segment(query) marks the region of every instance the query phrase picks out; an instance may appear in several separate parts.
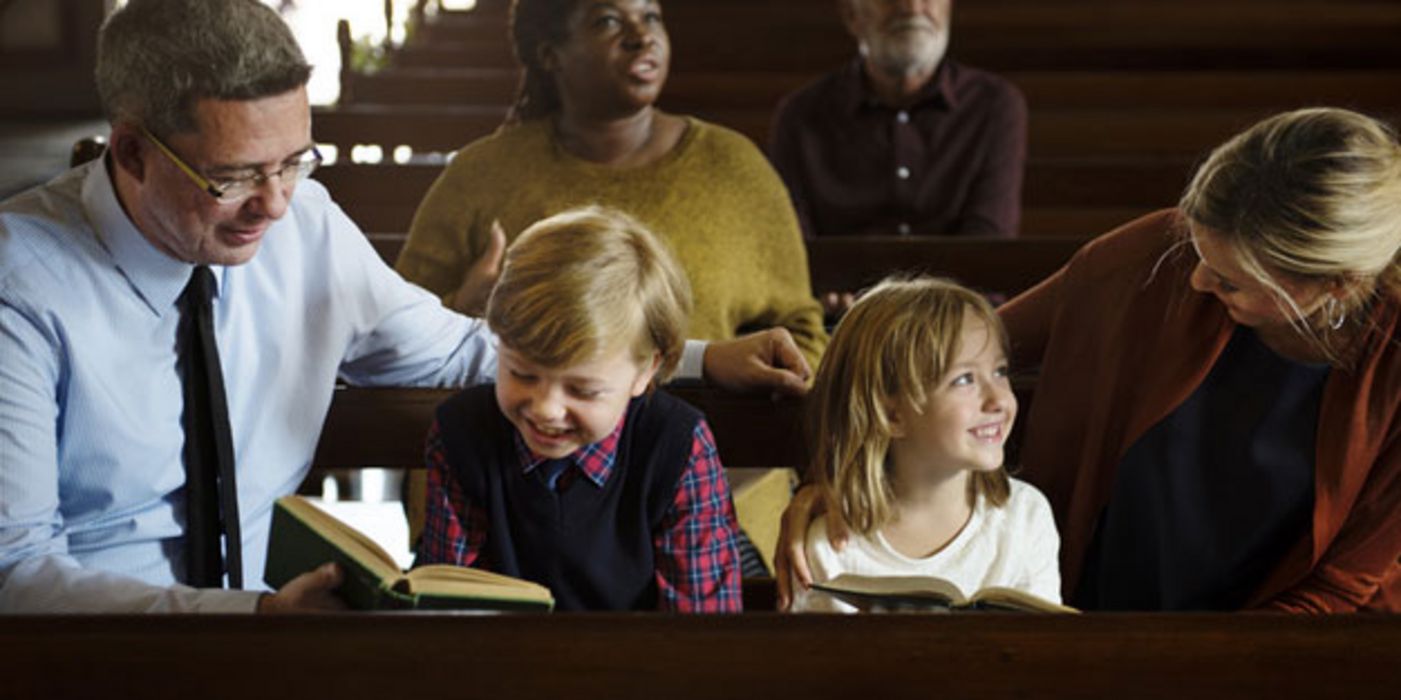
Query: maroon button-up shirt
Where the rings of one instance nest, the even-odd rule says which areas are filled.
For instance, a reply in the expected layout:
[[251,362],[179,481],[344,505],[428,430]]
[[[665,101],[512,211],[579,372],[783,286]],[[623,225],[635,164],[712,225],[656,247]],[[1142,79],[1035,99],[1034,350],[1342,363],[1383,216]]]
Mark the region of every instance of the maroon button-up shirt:
[[789,189],[806,236],[907,234],[1015,236],[1018,231],[1027,137],[1027,110],[1024,97],[1014,85],[996,75],[946,60],[908,107],[896,108],[882,104],[871,89],[859,58],[786,97],[777,109],[768,155]]

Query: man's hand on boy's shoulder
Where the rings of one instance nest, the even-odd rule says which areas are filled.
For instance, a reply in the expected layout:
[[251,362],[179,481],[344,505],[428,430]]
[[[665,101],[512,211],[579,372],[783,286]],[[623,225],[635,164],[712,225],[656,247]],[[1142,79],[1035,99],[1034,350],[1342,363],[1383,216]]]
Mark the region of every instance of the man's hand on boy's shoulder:
[[705,352],[703,362],[703,376],[708,383],[725,390],[738,392],[767,389],[781,395],[802,396],[807,393],[812,375],[812,371],[788,330],[780,327],[751,333],[731,340],[709,342]]

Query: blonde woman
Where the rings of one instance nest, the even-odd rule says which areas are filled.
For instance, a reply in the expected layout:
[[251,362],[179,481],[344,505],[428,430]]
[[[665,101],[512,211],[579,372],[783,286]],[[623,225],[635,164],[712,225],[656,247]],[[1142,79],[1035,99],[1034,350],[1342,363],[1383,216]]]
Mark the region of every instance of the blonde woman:
[[[810,474],[832,511],[857,536],[839,551],[832,545],[824,520],[813,521],[807,532],[806,554],[817,582],[845,573],[873,576],[931,575],[947,580],[968,593],[990,586],[1008,587],[1059,602],[1058,538],[1048,502],[1033,486],[1009,477],[1003,466],[1003,447],[1016,417],[1017,403],[1008,379],[1006,333],[992,308],[980,295],[947,281],[923,278],[885,281],[861,298],[842,320],[819,370],[810,404],[810,430],[817,439]],[[794,610],[851,612],[856,609],[823,593],[805,589],[795,599]]]
[[[1350,111],[1322,108],[1294,111],[1265,120],[1219,147],[1198,171],[1177,209],[1151,214],[1090,243],[1061,271],[1001,308],[1019,365],[1042,367],[1021,453],[1027,479],[1044,489],[1061,524],[1064,589],[1075,606],[1096,609],[1268,609],[1300,612],[1401,611],[1401,264],[1401,146],[1388,126]],[[816,499],[808,494],[788,514],[797,521]],[[790,535],[784,555],[803,556]]]

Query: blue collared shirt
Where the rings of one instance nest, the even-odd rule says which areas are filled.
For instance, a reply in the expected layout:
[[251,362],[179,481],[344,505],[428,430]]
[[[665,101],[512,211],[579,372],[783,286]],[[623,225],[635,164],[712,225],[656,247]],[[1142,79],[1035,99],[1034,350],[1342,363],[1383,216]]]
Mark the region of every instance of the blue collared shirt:
[[[184,476],[181,384],[176,369],[177,300],[193,268],[158,251],[137,230],[122,209],[101,159],[0,204],[0,611],[251,609],[253,594],[195,590],[174,584],[183,569]],[[454,386],[491,380],[495,371],[494,340],[482,323],[445,310],[437,298],[403,280],[386,265],[318,182],[300,183],[286,215],[270,227],[255,258],[245,265],[213,269],[219,287],[214,312],[236,455],[246,586],[261,585],[272,502],[293,490],[306,476],[337,379],[360,385]]]

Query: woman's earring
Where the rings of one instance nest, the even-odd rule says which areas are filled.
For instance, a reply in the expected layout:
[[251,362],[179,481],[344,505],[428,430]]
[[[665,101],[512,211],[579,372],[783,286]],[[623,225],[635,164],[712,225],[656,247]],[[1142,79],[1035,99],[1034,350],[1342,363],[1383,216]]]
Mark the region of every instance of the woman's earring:
[[1331,329],[1336,330],[1340,329],[1346,320],[1346,313],[1342,309],[1338,299],[1334,297],[1330,297],[1326,303],[1324,309],[1326,319],[1328,324]]

